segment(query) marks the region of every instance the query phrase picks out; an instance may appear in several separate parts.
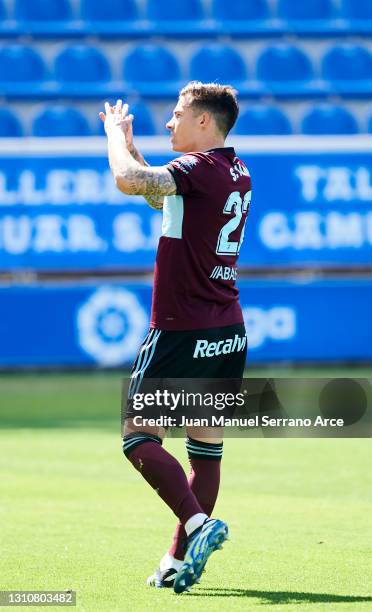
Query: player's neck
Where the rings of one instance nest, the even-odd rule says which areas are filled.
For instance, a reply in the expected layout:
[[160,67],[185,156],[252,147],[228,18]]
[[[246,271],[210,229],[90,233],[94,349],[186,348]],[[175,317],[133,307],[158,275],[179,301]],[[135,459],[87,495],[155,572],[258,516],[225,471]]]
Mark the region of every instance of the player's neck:
[[198,143],[198,147],[193,150],[198,151],[204,152],[207,151],[214,149],[221,148],[225,147],[225,142],[223,138],[208,138],[204,139]]

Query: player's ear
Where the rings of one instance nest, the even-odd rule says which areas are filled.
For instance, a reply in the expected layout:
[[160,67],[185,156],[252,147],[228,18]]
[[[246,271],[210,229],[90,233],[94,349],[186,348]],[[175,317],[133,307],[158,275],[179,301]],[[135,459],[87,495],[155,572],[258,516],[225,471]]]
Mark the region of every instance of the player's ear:
[[206,112],[201,113],[201,114],[199,117],[199,123],[201,127],[206,127],[209,125],[211,118],[211,117],[210,113]]

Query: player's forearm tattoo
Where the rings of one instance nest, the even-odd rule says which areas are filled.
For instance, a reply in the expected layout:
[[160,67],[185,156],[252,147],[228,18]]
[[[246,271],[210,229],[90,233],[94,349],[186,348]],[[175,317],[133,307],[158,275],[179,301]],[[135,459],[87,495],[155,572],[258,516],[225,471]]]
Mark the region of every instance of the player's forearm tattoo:
[[[108,149],[110,166],[118,188],[125,193],[132,195],[142,195],[146,197],[150,196],[153,205],[153,195],[157,199],[163,196],[176,194],[177,189],[176,184],[171,173],[164,167],[152,167],[142,165],[133,158],[126,145],[124,135],[120,130],[114,129],[107,132],[108,140]],[[159,202],[154,205],[159,207]]]
[[[163,210],[164,198],[165,197],[161,196],[156,197],[144,196],[146,200],[150,207],[156,210]],[[144,158],[142,155],[133,144],[129,151],[133,158],[139,163],[144,166],[149,166],[148,162]]]
[[134,145],[131,145],[133,146],[129,149],[128,149],[130,153],[135,160],[142,165],[147,166],[149,165],[146,161],[142,155]]
[[135,166],[128,166],[123,174],[125,178],[126,185],[129,192],[134,195],[157,196],[173,195],[176,194],[176,185],[173,177],[166,167],[154,167],[137,165]]
[[163,209],[164,201],[164,197],[162,196],[157,197],[143,196],[150,207],[156,210],[161,210]]

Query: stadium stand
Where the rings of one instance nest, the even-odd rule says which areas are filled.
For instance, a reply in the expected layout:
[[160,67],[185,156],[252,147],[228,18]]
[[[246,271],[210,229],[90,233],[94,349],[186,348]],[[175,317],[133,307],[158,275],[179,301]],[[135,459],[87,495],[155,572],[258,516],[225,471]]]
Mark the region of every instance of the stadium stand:
[[174,21],[179,20],[195,20],[202,19],[204,16],[203,5],[201,0],[172,0],[171,9],[170,8],[169,0],[148,0],[147,11],[147,18],[154,21],[170,20]]
[[94,0],[38,0],[34,2],[27,0],[1,1],[0,18],[0,32],[5,36],[18,36],[26,33],[40,37],[55,36],[86,36],[92,34],[104,37],[126,36],[133,38],[161,35],[214,37],[218,35],[235,34],[250,37],[293,34],[307,36],[372,34],[372,10],[370,0],[303,0],[299,3],[292,0],[236,0],[232,3],[228,0],[174,0],[171,4],[165,0],[115,0],[105,3]]
[[[366,334],[369,309],[372,241],[368,226],[371,214],[370,140],[353,135],[372,133],[372,0],[81,0],[0,0],[0,133],[2,161],[0,176],[0,276],[3,280],[5,335],[0,361],[6,367],[116,367],[128,360],[146,326],[150,294],[149,280],[162,223],[161,215],[116,189],[107,160],[104,126],[98,116],[106,100],[113,104],[118,97],[129,103],[136,136],[164,135],[180,89],[190,79],[230,83],[238,90],[241,112],[230,142],[248,163],[253,175],[253,203],[247,228],[247,239],[240,252],[242,301],[253,361],[262,367],[263,363],[336,359],[355,360],[371,358]],[[160,165],[179,153],[171,153],[169,139],[148,139],[137,143],[150,164]],[[361,316],[354,317],[348,344],[343,345],[342,330],[353,309]],[[311,329],[314,313],[321,333]],[[252,285],[244,279],[245,274],[256,277]],[[239,206],[231,212],[238,221]]]
[[293,2],[293,0],[279,0],[278,8],[279,16],[288,20],[294,20],[311,19],[320,20],[333,18],[334,13],[334,5],[332,0],[302,0],[299,2]]
[[236,50],[227,46],[214,44],[212,45],[204,46],[195,53],[190,62],[190,78],[207,82],[216,80],[220,82],[233,82],[244,81],[247,76],[247,70],[243,59]]
[[370,0],[343,0],[343,16],[350,19],[365,20],[372,20],[372,4]]
[[[147,105],[141,102],[130,103],[130,112],[134,117],[134,126],[135,134],[139,136],[151,136],[156,134],[157,132],[152,112]],[[96,133],[99,135],[102,135],[104,130],[102,122],[100,119],[97,122],[97,129]]]
[[[126,96],[140,102],[136,123],[142,134],[163,133],[160,119],[182,85],[190,78],[231,82],[239,91],[241,102],[248,103],[251,111],[238,129],[250,134],[248,116],[252,122],[252,129],[262,133],[284,133],[301,131],[293,103],[307,103],[317,111],[320,103],[328,109],[335,97],[349,116],[355,119],[345,123],[337,111],[329,125],[329,131],[366,130],[368,122],[366,103],[372,93],[372,59],[371,54],[372,0],[234,0],[173,0],[111,0],[105,4],[100,0],[0,0],[0,84],[5,102],[21,99],[23,103],[48,102],[70,106],[73,98],[75,107],[84,115],[87,101]],[[32,121],[27,119],[23,128],[28,132]],[[257,111],[258,103],[268,110]]]
[[358,81],[372,79],[372,57],[368,50],[360,46],[349,44],[343,44],[332,48],[331,50],[327,52],[323,59],[323,76],[331,81],[340,80],[360,80]]
[[235,133],[243,135],[286,135],[292,132],[291,124],[286,116],[282,111],[275,107],[260,105],[248,108],[242,112],[237,122],[234,132]]
[[101,21],[123,21],[134,20],[138,18],[138,7],[135,0],[109,0],[109,2],[103,2],[99,0],[81,0],[81,18],[86,21],[100,22]]
[[71,46],[64,49],[55,59],[55,76],[57,80],[64,82],[93,82],[108,81],[111,75],[109,65],[105,56],[96,48],[81,44],[79,45]]
[[269,16],[269,8],[267,0],[253,0],[250,2],[246,2],[246,0],[237,0],[233,2],[229,0],[213,0],[212,5],[212,15],[217,19],[229,21],[232,20],[258,20],[267,19]]
[[319,135],[334,134],[354,134],[358,132],[358,126],[356,121],[352,114],[343,108],[331,105],[324,104],[312,108],[305,116],[302,121],[301,131],[305,134]]
[[171,86],[171,91],[178,88],[178,84],[172,87],[172,82],[180,80],[180,68],[176,57],[167,49],[154,44],[149,44],[136,47],[126,56],[123,66],[123,80],[140,89],[142,84],[142,92],[145,84],[150,84],[150,90],[156,95],[161,87],[165,92],[167,84]]
[[87,119],[81,113],[75,109],[64,106],[56,105],[43,110],[38,114],[34,120],[32,128],[32,135],[40,137],[54,137],[77,136],[89,136],[91,132]]
[[23,129],[20,122],[17,118],[12,112],[5,108],[0,108],[0,137],[18,137],[23,136]]
[[270,46],[265,49],[258,59],[257,64],[257,77],[265,81],[305,81],[312,78],[313,74],[313,70],[310,60],[304,52],[292,45],[280,43],[280,44]]
[[15,16],[17,20],[36,21],[53,21],[66,20],[70,19],[72,15],[71,6],[69,0],[60,0],[56,1],[48,0],[15,0]]
[[35,49],[18,44],[14,44],[0,48],[0,83],[16,83],[20,84],[43,80],[46,76],[46,69],[43,59]]
[[156,132],[154,121],[152,114],[148,107],[142,103],[131,104],[130,112],[134,115],[135,130],[138,135],[154,135]]

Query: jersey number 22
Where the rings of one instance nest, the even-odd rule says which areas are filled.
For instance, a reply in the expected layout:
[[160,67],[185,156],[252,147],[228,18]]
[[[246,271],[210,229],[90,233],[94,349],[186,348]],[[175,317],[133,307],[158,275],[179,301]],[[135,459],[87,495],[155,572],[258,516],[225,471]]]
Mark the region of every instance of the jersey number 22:
[[233,256],[238,254],[244,238],[245,224],[243,225],[239,242],[229,240],[230,235],[237,229],[241,221],[243,214],[248,211],[251,200],[251,191],[249,191],[245,194],[243,199],[238,191],[234,191],[230,195],[227,200],[223,210],[224,214],[229,215],[233,215],[231,219],[223,226],[219,234],[217,244],[216,253],[220,255],[231,255]]

